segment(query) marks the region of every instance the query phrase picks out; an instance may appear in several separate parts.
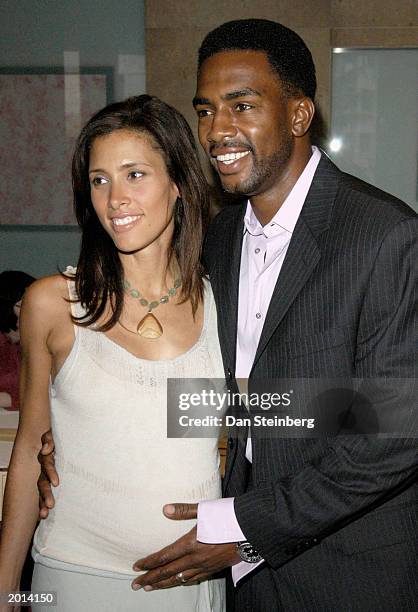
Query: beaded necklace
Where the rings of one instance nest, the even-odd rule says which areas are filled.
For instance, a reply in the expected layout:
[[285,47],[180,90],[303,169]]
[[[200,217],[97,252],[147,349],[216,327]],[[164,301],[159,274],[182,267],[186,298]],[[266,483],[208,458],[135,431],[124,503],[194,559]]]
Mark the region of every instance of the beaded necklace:
[[148,300],[141,295],[138,289],[132,288],[128,280],[124,279],[123,284],[126,293],[133,298],[138,299],[141,306],[148,308],[148,312],[139,322],[136,328],[136,331],[131,330],[118,321],[119,325],[128,332],[133,333],[147,339],[156,339],[162,336],[163,332],[163,328],[160,322],[152,312],[154,310],[161,304],[167,304],[171,297],[175,296],[181,285],[181,279],[176,279],[172,288],[165,294],[161,296],[159,300],[151,301]]

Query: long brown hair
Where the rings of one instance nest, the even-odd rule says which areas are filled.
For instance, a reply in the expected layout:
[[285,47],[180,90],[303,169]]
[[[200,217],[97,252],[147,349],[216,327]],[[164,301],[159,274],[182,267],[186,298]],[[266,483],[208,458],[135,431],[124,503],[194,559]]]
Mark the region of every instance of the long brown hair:
[[86,312],[85,317],[73,319],[78,325],[87,326],[97,322],[104,314],[108,303],[113,315],[96,329],[106,331],[116,324],[122,311],[124,298],[123,271],[117,249],[98,219],[91,201],[89,175],[89,156],[94,139],[121,129],[133,131],[150,136],[152,141],[157,145],[165,162],[169,177],[177,185],[181,198],[177,199],[174,211],[174,231],[168,255],[169,262],[174,256],[179,266],[182,283],[180,297],[182,302],[190,300],[194,314],[203,296],[203,269],[200,262],[202,243],[208,220],[209,202],[208,187],[200,165],[193,135],[185,119],[177,110],[155,97],[147,95],[142,95],[109,105],[94,115],[83,128],[76,144],[72,166],[72,174],[75,214],[82,231],[81,247],[75,280],[77,295]]

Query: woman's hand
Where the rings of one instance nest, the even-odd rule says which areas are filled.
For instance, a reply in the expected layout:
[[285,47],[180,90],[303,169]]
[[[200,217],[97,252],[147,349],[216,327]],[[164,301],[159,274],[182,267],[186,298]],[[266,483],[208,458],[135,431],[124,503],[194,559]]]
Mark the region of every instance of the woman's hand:
[[39,519],[46,519],[50,511],[48,510],[53,508],[55,503],[51,485],[56,487],[59,483],[59,479],[55,467],[55,461],[54,457],[55,445],[51,429],[42,435],[41,439],[42,443],[42,447],[38,455],[38,460],[41,466],[41,472],[37,483],[39,494]]

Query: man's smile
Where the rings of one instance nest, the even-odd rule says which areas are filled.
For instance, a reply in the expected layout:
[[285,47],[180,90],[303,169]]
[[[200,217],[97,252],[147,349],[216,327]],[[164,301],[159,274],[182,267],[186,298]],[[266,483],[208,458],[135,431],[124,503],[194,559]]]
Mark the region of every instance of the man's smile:
[[235,146],[233,150],[230,149],[233,147],[212,147],[210,151],[211,160],[219,174],[223,175],[228,174],[234,174],[241,171],[247,162],[246,160],[251,152],[251,149],[247,146],[240,145],[239,147]]
[[249,154],[249,150],[244,152],[233,153],[229,153],[221,155],[217,155],[216,158],[217,161],[229,165],[241,158]]

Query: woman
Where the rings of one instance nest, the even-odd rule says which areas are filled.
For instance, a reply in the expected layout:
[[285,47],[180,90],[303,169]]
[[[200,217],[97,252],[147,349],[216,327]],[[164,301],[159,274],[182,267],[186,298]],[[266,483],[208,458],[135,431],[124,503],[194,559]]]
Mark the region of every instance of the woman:
[[20,363],[20,337],[19,324],[21,301],[26,288],[36,279],[23,271],[8,270],[0,273],[0,408],[12,410],[19,410],[19,394],[18,383]]
[[55,491],[56,505],[35,533],[33,553],[35,561],[33,591],[58,591],[58,610],[172,610],[177,612],[223,610],[223,584],[215,580],[165,591],[135,592],[129,587],[134,576],[132,565],[137,559],[169,543],[191,528],[163,517],[161,506],[172,499],[196,501],[220,496],[217,439],[166,439],[166,382],[168,377],[223,377],[221,357],[216,330],[216,312],[210,287],[204,279],[199,259],[208,206],[207,192],[190,128],[178,112],[156,98],[144,95],[108,106],[93,117],[81,132],[73,159],[73,184],[76,215],[83,234],[78,269],[67,268],[66,277],[54,276],[36,282],[26,294],[22,311],[23,377],[23,410],[11,462],[5,496],[3,544],[0,553],[0,592],[18,587],[20,570],[37,517],[37,457],[41,435],[52,423],[60,485]]

